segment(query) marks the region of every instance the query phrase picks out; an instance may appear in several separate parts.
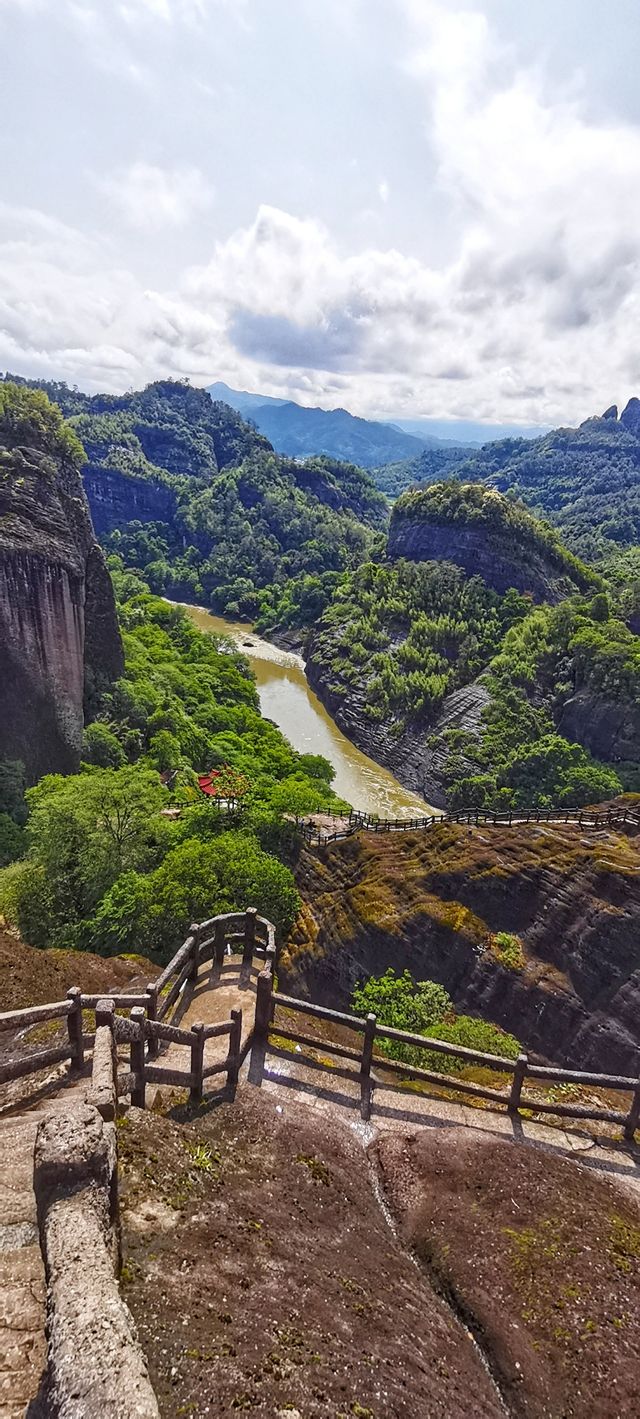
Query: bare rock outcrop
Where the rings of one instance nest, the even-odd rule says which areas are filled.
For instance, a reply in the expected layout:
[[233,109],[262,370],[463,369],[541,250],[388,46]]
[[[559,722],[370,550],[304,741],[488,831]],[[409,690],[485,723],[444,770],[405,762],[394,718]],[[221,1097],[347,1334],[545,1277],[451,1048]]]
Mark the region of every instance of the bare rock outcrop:
[[534,548],[526,548],[503,537],[499,529],[494,530],[482,525],[440,525],[427,519],[392,516],[387,555],[393,560],[401,558],[417,562],[432,561],[447,561],[462,568],[468,576],[479,576],[495,591],[502,595],[512,588],[522,593],[529,593],[535,601],[556,604],[574,590],[570,578]]
[[[637,945],[640,914],[640,861],[636,840],[612,831],[598,834],[570,825],[470,828],[446,823],[430,831],[393,835],[361,834],[300,855],[295,875],[305,906],[278,968],[283,989],[341,1009],[348,1008],[354,984],[391,967],[409,968],[415,980],[436,979],[451,993],[456,1009],[490,1020],[516,1034],[526,1048],[567,1067],[637,1076],[640,1072],[640,952]],[[516,970],[503,965],[493,947],[495,932],[515,933],[523,946],[524,965]]]
[[123,671],[123,656],[111,582],[102,553],[96,541],[79,471],[34,447],[0,447],[0,649],[4,669],[0,681],[0,757],[24,760],[30,781],[49,771],[70,772],[79,766],[82,736],[85,683],[115,678]]

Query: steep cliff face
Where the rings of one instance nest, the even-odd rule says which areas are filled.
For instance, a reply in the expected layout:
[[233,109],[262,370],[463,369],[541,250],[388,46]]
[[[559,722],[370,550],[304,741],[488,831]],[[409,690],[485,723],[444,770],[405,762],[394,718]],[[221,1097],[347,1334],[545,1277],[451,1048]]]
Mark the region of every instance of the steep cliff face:
[[576,740],[585,746],[594,756],[616,762],[623,761],[638,761],[640,757],[640,704],[626,700],[619,702],[583,690],[565,703],[559,723],[559,732],[570,740]]
[[104,537],[114,530],[126,527],[131,521],[172,523],[177,507],[177,494],[171,486],[147,477],[126,475],[118,470],[89,463],[84,471],[83,480],[97,537]]
[[79,472],[33,447],[0,447],[0,648],[4,670],[0,679],[0,757],[24,760],[30,781],[49,771],[70,772],[79,766],[83,726],[83,699],[86,679],[114,678],[123,672],[123,658],[112,588],[102,553],[96,542]]
[[[296,878],[305,904],[279,972],[284,988],[345,1009],[355,983],[388,969],[408,967],[415,979],[436,979],[448,989],[458,1009],[487,1018],[516,1034],[526,1047],[566,1066],[637,1075],[640,1070],[640,856],[635,841],[611,832],[594,835],[573,826],[468,829],[446,824],[431,832],[382,837],[364,834],[300,855]],[[523,969],[506,969],[494,947],[494,935],[501,931],[517,934],[526,959]]]
[[462,568],[468,576],[479,576],[496,592],[503,594],[511,588],[531,595],[535,601],[556,604],[576,589],[567,575],[563,573],[538,549],[517,544],[499,528],[491,529],[483,523],[464,525],[439,525],[423,517],[400,516],[394,513],[389,534],[388,553],[391,559],[403,558],[414,561],[448,561]]

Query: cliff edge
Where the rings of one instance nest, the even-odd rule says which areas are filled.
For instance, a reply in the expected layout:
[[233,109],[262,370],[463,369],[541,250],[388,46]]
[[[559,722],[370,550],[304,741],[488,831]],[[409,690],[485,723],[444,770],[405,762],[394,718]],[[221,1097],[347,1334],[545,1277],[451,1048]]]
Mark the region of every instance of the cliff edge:
[[85,689],[96,681],[116,679],[123,671],[124,661],[112,587],[102,551],[96,541],[81,478],[83,450],[45,395],[5,383],[0,388],[0,648],[4,670],[0,682],[0,757],[23,760],[30,782],[49,771],[70,772],[79,767],[84,719],[83,708]]
[[496,592],[503,594],[511,588],[530,594],[534,601],[555,604],[577,590],[593,589],[598,579],[563,547],[556,533],[532,517],[522,505],[478,484],[464,484],[449,480],[403,495],[394,506],[388,541],[388,556],[392,561],[402,558],[416,562],[447,561],[462,568],[467,576],[479,576]]

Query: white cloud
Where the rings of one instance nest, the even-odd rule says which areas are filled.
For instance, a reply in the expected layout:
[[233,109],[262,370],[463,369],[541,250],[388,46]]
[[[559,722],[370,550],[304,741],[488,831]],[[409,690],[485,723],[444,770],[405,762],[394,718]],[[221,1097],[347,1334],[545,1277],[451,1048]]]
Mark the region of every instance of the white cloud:
[[211,208],[214,192],[199,170],[193,167],[168,169],[142,162],[136,162],[127,168],[118,170],[108,178],[97,179],[97,184],[107,196],[113,206],[130,226],[150,231],[158,227],[185,227],[195,216]]
[[[112,247],[37,214],[0,208],[0,364],[116,389],[167,373],[186,374],[202,383],[216,377],[313,402],[339,402],[365,413],[389,411],[533,422],[571,422],[639,390],[640,366],[635,336],[640,314],[640,128],[618,120],[595,120],[578,97],[550,93],[539,70],[523,70],[495,37],[482,10],[428,0],[378,0],[404,24],[404,74],[423,110],[426,170],[435,163],[437,189],[425,189],[425,199],[452,212],[450,246],[441,263],[372,244],[347,253],[321,221],[263,205],[254,218],[214,245],[209,261],[185,271],[170,290],[144,290]],[[212,193],[199,169],[136,163],[100,182],[115,211],[136,231],[183,230],[211,206]],[[198,6],[183,0],[123,0],[119,8],[166,25],[180,12],[197,19]],[[378,220],[388,217],[389,181],[378,182]],[[395,209],[400,180],[393,175]]]

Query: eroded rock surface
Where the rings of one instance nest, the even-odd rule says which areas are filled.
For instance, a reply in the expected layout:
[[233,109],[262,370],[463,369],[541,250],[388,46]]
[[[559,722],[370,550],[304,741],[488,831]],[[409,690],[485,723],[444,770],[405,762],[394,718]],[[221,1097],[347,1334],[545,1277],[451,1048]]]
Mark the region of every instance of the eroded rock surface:
[[83,725],[83,700],[87,681],[111,680],[123,672],[123,656],[112,587],[103,555],[97,543],[79,473],[34,448],[0,448],[0,651],[4,668],[0,680],[0,757],[23,760],[32,781],[48,771],[71,772],[79,767]]
[[[613,832],[595,834],[571,825],[469,828],[445,823],[431,831],[384,835],[363,834],[313,850],[303,850],[297,866],[297,882],[305,903],[290,946],[283,954],[279,971],[283,989],[337,1008],[348,1008],[354,984],[370,976],[407,966],[416,980],[433,979],[447,987],[458,1010],[489,1019],[517,1035],[526,1048],[566,1066],[636,1076],[640,1073],[640,859],[635,842]],[[495,933],[503,931],[519,936],[526,962],[522,970],[502,965],[494,946]]]

